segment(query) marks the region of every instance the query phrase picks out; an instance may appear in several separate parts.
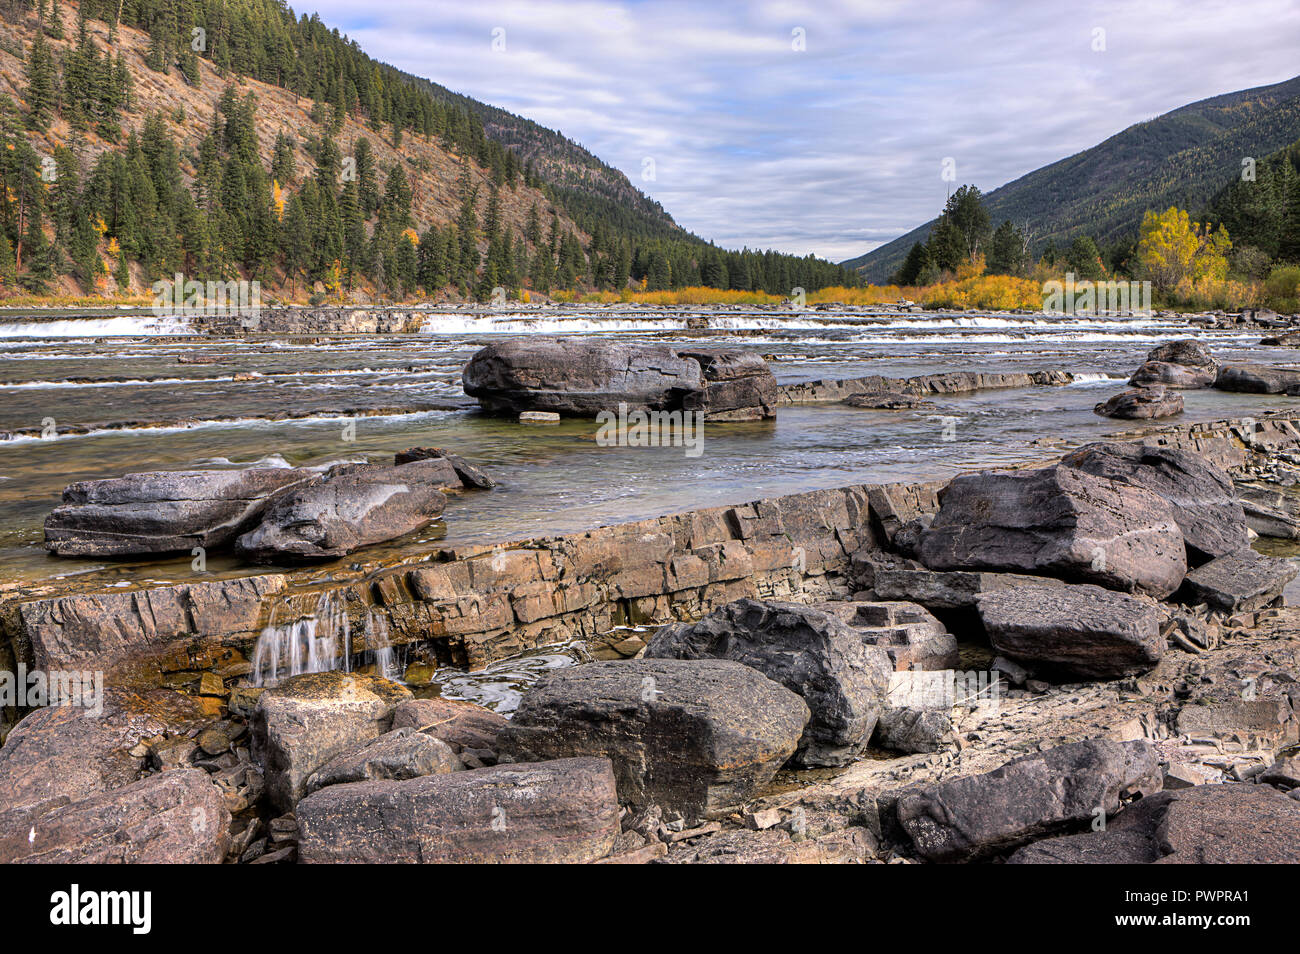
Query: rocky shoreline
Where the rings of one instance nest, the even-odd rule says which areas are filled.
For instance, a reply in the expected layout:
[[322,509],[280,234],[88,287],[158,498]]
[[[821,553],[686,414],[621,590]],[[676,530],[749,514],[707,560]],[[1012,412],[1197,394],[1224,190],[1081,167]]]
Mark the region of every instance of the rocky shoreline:
[[[441,549],[397,564],[297,570],[134,589],[6,592],[0,602],[1,669],[47,672],[103,670],[102,710],[9,707],[0,767],[0,858],[7,861],[444,862],[1271,862],[1300,860],[1300,615],[1284,603],[1296,566],[1249,549],[1253,536],[1300,539],[1300,414],[1263,414],[1254,419],[1159,427],[1022,466],[927,483],[855,485],[490,546]],[[526,693],[510,719],[473,704],[435,698],[375,672],[315,671],[258,684],[253,651],[268,628],[316,625],[327,603],[348,634],[343,659],[403,646],[411,667],[476,667],[563,639],[584,638],[598,660],[551,672]],[[448,454],[413,452],[388,465],[343,468],[337,476],[281,474],[256,518],[281,533],[337,480],[386,487],[374,506],[431,512],[403,474],[419,472],[436,497],[490,479]],[[1007,386],[987,376],[933,375],[923,378],[814,382],[790,399],[815,401]],[[219,491],[200,506],[217,546],[254,535],[246,493]],[[133,506],[139,485],[103,497],[84,487],[56,521],[55,546],[108,546],[77,520],[79,506]],[[178,525],[155,531],[168,546],[192,543]],[[697,392],[711,379],[684,363]]]

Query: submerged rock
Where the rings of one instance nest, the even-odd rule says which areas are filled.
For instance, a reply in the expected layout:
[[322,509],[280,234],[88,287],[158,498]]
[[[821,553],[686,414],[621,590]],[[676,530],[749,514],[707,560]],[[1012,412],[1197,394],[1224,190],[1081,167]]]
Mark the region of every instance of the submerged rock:
[[1300,573],[1300,569],[1289,560],[1267,556],[1248,549],[1214,559],[1188,574],[1184,584],[1190,603],[1204,602],[1227,613],[1251,612],[1264,608],[1280,597],[1286,585]]
[[1237,500],[1233,482],[1227,473],[1200,455],[1181,449],[1135,443],[1107,442],[1088,445],[1063,457],[1062,464],[1090,474],[1149,490],[1173,505],[1173,514],[1186,543],[1189,564],[1198,564],[1214,557],[1236,552],[1249,545],[1249,533],[1243,508]]
[[263,766],[268,796],[275,808],[288,812],[305,793],[309,777],[335,758],[389,731],[396,704],[411,697],[409,690],[381,678],[335,671],[294,676],[261,694],[252,718],[253,755]]
[[177,769],[149,776],[126,786],[46,810],[16,809],[0,814],[0,863],[99,864],[220,864],[229,846],[230,815],[223,804],[222,796],[205,771],[197,769]]
[[1152,385],[1122,392],[1095,406],[1094,411],[1098,415],[1116,418],[1131,419],[1146,419],[1166,417],[1181,413],[1184,409],[1183,397],[1176,392],[1167,389],[1162,385]]
[[1050,673],[1063,678],[1108,679],[1148,671],[1159,662],[1166,642],[1160,631],[1161,613],[1154,604],[1090,584],[1072,585],[1046,580],[983,594],[977,602],[981,619],[995,651],[1028,665],[1035,672]]
[[1094,476],[1071,467],[1055,466],[1033,470],[984,472],[956,477],[941,494],[941,506],[929,529],[920,537],[920,560],[927,568],[937,570],[996,570],[1019,571],[1099,583],[1110,588],[1145,593],[1162,598],[1176,591],[1186,572],[1185,546],[1171,503],[1144,488]]
[[1201,785],[1157,794],[1139,800],[1108,820],[1105,830],[1048,839],[1021,848],[1007,860],[1009,864],[1300,864],[1300,803],[1265,784],[1237,784]]
[[461,457],[450,453],[441,448],[413,447],[397,453],[394,458],[394,464],[398,466],[421,460],[436,459],[444,459],[452,465],[456,476],[464,486],[482,489],[490,489],[498,483],[480,468]]
[[118,478],[75,482],[64,489],[61,504],[45,520],[45,549],[60,556],[127,557],[190,551],[193,547],[216,548],[226,545],[258,521],[270,502],[288,490],[318,482],[321,477],[313,471],[283,468],[258,468],[243,470],[135,473]]
[[1162,778],[1157,751],[1146,742],[1118,742],[1096,739],[1059,746],[1014,760],[986,774],[960,778],[905,792],[896,803],[897,819],[919,854],[930,861],[968,861],[980,859],[1093,820],[1099,811],[1111,815],[1129,796],[1148,796],[1160,790]]
[[391,540],[425,527],[442,513],[446,502],[442,489],[462,486],[450,461],[437,457],[397,466],[347,465],[332,469],[323,481],[287,492],[268,508],[260,524],[236,540],[236,553],[254,563],[306,562],[336,559],[366,546]]
[[656,804],[681,814],[691,823],[715,816],[741,803],[769,781],[797,748],[810,712],[799,696],[750,667],[728,660],[645,659],[590,663],[548,674],[525,696],[507,728],[498,737],[503,750],[524,761],[581,756],[605,756],[613,761],[620,802],[636,807]]
[[844,403],[854,407],[873,409],[894,410],[924,408],[933,406],[932,402],[927,401],[915,394],[893,391],[880,391],[853,394],[846,398]]
[[859,633],[834,616],[804,605],[743,599],[724,606],[698,622],[675,624],[661,628],[646,647],[646,658],[730,659],[750,666],[804,698],[811,713],[795,758],[803,766],[838,766],[853,760],[866,747],[886,698],[893,665],[885,652],[867,644]]
[[613,848],[619,829],[618,804],[611,762],[602,758],[577,758],[525,764],[506,765],[400,781],[382,780],[329,786],[298,803],[299,861],[306,863],[587,863],[603,857]]

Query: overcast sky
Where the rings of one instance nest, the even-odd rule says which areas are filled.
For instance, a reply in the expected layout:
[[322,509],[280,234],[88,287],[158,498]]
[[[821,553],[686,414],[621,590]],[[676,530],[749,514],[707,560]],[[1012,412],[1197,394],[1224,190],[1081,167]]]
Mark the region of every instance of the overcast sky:
[[957,182],[972,182],[986,191],[1180,105],[1225,92],[1278,82],[1300,73],[1300,0],[1061,2],[1054,0],[822,0],[806,3],[745,3],[638,0],[298,0],[298,12],[316,10],[378,59],[559,130],[626,174],[686,228],[725,247],[766,247],[842,260],[896,237],[938,213],[950,186],[941,176],[944,159],[954,160]]

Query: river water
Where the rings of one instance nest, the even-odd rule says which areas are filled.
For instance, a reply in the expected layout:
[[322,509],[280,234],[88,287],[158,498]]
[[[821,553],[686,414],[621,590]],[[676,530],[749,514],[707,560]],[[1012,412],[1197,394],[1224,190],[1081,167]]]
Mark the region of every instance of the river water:
[[[382,460],[410,445],[441,446],[476,461],[501,481],[496,490],[455,496],[437,524],[386,549],[393,553],[427,550],[432,542],[485,543],[564,532],[706,506],[854,483],[937,478],[970,468],[1019,461],[1124,430],[1130,425],[1095,416],[1093,405],[1119,390],[1150,347],[1195,333],[1223,360],[1294,365],[1295,351],[1258,346],[1258,333],[1197,330],[1180,319],[1047,318],[1029,315],[875,315],[857,310],[792,313],[570,308],[552,313],[432,314],[421,335],[221,338],[192,335],[184,320],[134,316],[37,322],[14,312],[0,318],[0,458],[0,583],[83,575],[120,585],[191,578],[190,557],[119,564],[52,558],[42,550],[42,522],[67,482],[139,471],[266,466],[325,466],[343,460]],[[878,411],[839,406],[781,407],[776,422],[704,425],[702,454],[690,457],[681,447],[600,447],[592,421],[530,426],[480,414],[462,393],[459,371],[477,349],[503,335],[575,334],[615,339],[732,347],[764,354],[781,382],[875,374],[902,376],[953,370],[1000,371],[1062,369],[1083,377],[1072,385],[936,397],[932,409]],[[1185,392],[1185,421],[1210,420],[1300,406],[1298,398],[1229,394],[1210,390]],[[228,575],[257,571],[211,556],[208,569]],[[711,330],[689,330],[703,313]]]

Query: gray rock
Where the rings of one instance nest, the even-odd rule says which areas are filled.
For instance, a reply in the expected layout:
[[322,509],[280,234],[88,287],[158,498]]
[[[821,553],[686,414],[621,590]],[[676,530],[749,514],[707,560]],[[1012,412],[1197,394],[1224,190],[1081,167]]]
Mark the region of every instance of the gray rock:
[[1162,385],[1152,385],[1124,391],[1095,406],[1094,411],[1097,415],[1126,419],[1143,419],[1162,418],[1181,413],[1184,409],[1183,397],[1175,391],[1169,390]]
[[1128,382],[1135,387],[1147,387],[1156,385],[1179,389],[1199,389],[1213,386],[1218,374],[1217,368],[1211,367],[1204,368],[1190,367],[1164,361],[1148,361],[1141,365]]
[[1234,392],[1276,394],[1300,394],[1300,370],[1285,368],[1277,368],[1254,365],[1230,365],[1220,369],[1214,385],[1216,389]]
[[888,692],[889,674],[895,667],[884,652],[868,645],[859,633],[834,616],[805,605],[742,599],[724,606],[698,622],[673,624],[661,628],[647,645],[645,658],[704,659],[730,659],[750,666],[804,698],[811,713],[795,758],[803,766],[838,766],[853,760],[867,745]]
[[252,717],[253,755],[263,767],[270,802],[283,812],[292,811],[297,801],[305,794],[308,777],[335,758],[389,731],[396,704],[411,697],[409,690],[381,678],[335,671],[295,676],[262,693]]
[[1146,742],[1118,742],[1098,739],[1064,745],[1013,760],[987,774],[960,778],[905,792],[896,803],[897,819],[920,855],[931,861],[973,861],[1014,848],[1026,842],[1090,822],[1100,811],[1110,815],[1118,810],[1123,799],[1138,794],[1146,796],[1158,791],[1162,780],[1157,751]]
[[877,726],[876,743],[883,748],[904,753],[925,753],[938,751],[952,741],[954,729],[950,711],[944,709],[903,706],[895,708],[884,708]]
[[701,389],[685,396],[682,405],[684,410],[701,412],[708,421],[750,421],[776,417],[778,387],[775,377],[761,356],[752,352],[716,349],[692,349],[679,352],[679,356],[699,362],[704,383]]
[[1099,583],[1114,589],[1144,593],[1163,598],[1177,590],[1186,572],[1185,546],[1171,503],[1145,489],[1093,476],[1064,465],[1033,470],[984,472],[956,477],[941,495],[941,508],[920,542],[920,561],[933,570],[996,570],[1019,571]]
[[413,462],[399,466],[355,465],[334,468],[322,482],[289,491],[267,508],[260,524],[236,540],[236,552],[253,562],[272,563],[321,561],[342,557],[368,545],[388,541],[423,528],[442,513],[446,500],[441,488],[462,485],[449,461],[439,458]]
[[1035,581],[1040,578],[1019,574],[971,571],[936,571],[918,567],[880,564],[876,567],[871,587],[877,596],[887,601],[911,601],[930,610],[972,609],[982,593]]
[[679,813],[691,823],[717,815],[744,801],[767,783],[795,751],[810,715],[806,703],[796,694],[749,667],[729,660],[643,659],[585,664],[546,675],[524,698],[508,726],[497,739],[503,751],[525,761],[582,756],[605,756],[613,761],[620,801],[638,809],[654,804]]
[[1161,659],[1166,641],[1160,633],[1161,615],[1157,607],[1142,600],[1092,585],[1074,585],[1045,581],[983,594],[978,601],[979,614],[995,651],[1028,665],[1035,673],[1055,675],[1062,678],[1109,679],[1151,670]]
[[1200,455],[1180,449],[1126,442],[1107,442],[1088,445],[1066,456],[1061,464],[1092,475],[1143,488],[1168,501],[1187,548],[1189,565],[1196,565],[1213,558],[1241,550],[1249,545],[1249,534],[1244,512],[1237,500],[1232,480],[1227,473]]
[[907,601],[838,601],[815,604],[815,608],[838,617],[858,632],[865,643],[885,650],[889,656],[894,670],[942,670],[955,668],[958,661],[958,648],[956,639],[943,624],[921,605]]
[[1251,612],[1264,608],[1280,597],[1284,588],[1299,572],[1295,564],[1287,560],[1263,555],[1249,548],[1213,560],[1190,572],[1184,583],[1188,603],[1192,605],[1203,602],[1228,613]]
[[288,489],[318,482],[321,477],[312,471],[283,468],[258,468],[242,470],[135,473],[118,478],[75,482],[63,491],[62,503],[45,520],[45,549],[60,556],[129,557],[189,551],[196,546],[212,549],[226,545],[258,521],[269,503]]
[[1300,755],[1280,759],[1262,773],[1257,781],[1286,789],[1300,788]]
[[223,860],[229,845],[230,815],[217,788],[209,781],[207,773],[198,769],[179,769],[152,775],[113,791],[103,792],[75,802],[39,809],[13,809],[0,814],[0,863],[97,864],[217,864]]
[[464,391],[489,411],[544,411],[591,417],[602,411],[616,411],[620,402],[632,409],[659,410],[680,408],[685,394],[700,390],[705,382],[699,362],[680,356],[671,346],[617,343],[541,336],[495,342],[475,353],[463,371]]
[[394,464],[398,466],[420,460],[435,459],[444,459],[451,464],[456,476],[464,486],[480,489],[490,489],[496,486],[498,482],[476,465],[457,455],[452,454],[441,448],[413,447],[397,453],[394,458]]
[[344,783],[382,779],[400,780],[463,770],[464,766],[459,758],[445,742],[410,728],[399,728],[378,737],[357,748],[333,758],[308,778],[306,788],[308,794],[326,786]]
[[607,855],[620,832],[614,774],[607,759],[581,758],[526,764],[506,765],[401,781],[385,780],[333,785],[308,796],[298,804],[299,860],[303,863],[588,863]]
[[394,711],[392,726],[394,730],[408,727],[425,733],[445,742],[456,751],[463,749],[496,749],[498,733],[509,723],[504,717],[489,709],[468,702],[438,698],[421,698],[400,702]]
[[1197,786],[1155,794],[1136,802],[1108,821],[1105,830],[1049,839],[1021,848],[1007,860],[1014,864],[1292,864],[1300,862],[1300,803],[1265,785],[1227,784]]
[[897,410],[933,407],[932,403],[913,393],[894,391],[870,391],[847,396],[843,403],[855,407],[867,409]]

